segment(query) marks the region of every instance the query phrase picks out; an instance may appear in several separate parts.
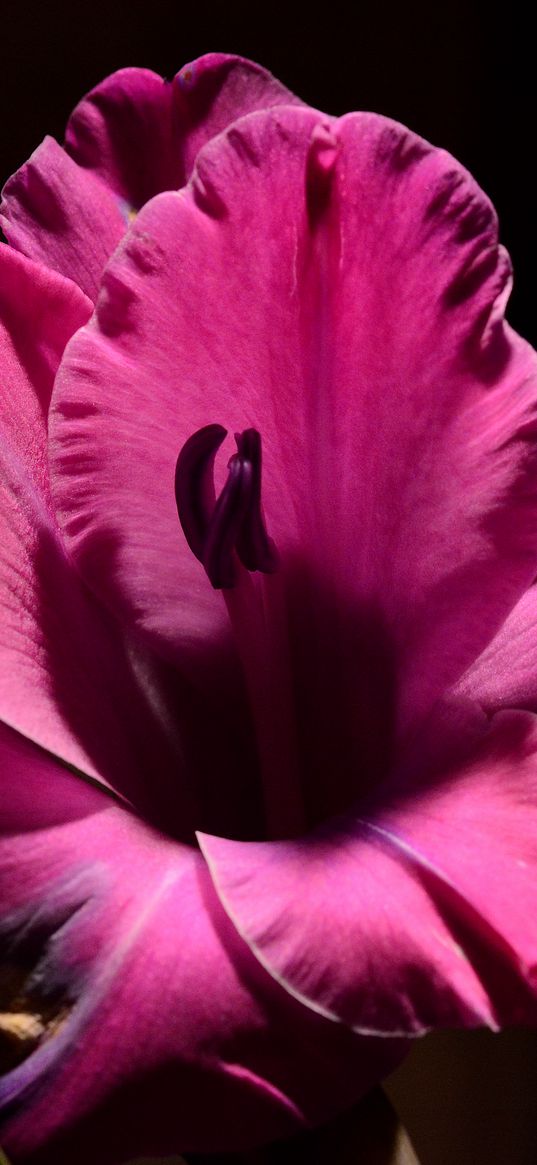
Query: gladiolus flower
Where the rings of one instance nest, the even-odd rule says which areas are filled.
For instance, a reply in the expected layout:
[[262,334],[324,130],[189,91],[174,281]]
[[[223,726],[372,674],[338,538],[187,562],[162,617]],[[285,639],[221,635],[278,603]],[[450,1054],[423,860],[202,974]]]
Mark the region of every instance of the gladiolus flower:
[[17,1162],[120,1162],[140,1152],[221,1151],[265,1143],[343,1111],[395,1065],[413,1040],[432,1028],[535,1021],[537,746],[536,602],[537,552],[536,355],[502,319],[511,275],[488,200],[458,163],[394,122],[368,113],[333,119],[299,104],[254,66],[211,57],[193,68],[188,100],[136,70],[104,83],[73,115],[65,153],[49,141],[6,187],[8,243],[0,253],[2,511],[0,735],[3,787],[0,875],[2,978],[0,1029],[13,1056],[0,1083],[4,1144]]

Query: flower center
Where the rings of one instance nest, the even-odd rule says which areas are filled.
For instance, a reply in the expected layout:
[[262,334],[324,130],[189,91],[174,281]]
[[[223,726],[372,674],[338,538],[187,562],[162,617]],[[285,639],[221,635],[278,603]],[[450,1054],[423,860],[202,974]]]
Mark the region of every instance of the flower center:
[[251,428],[234,435],[238,451],[228,461],[228,478],[219,496],[215,499],[213,472],[215,456],[228,432],[221,425],[213,424],[199,429],[185,442],[177,460],[175,480],[175,493],[179,519],[190,549],[202,564],[213,587],[217,589],[228,589],[235,585],[237,575],[235,554],[247,570],[272,574],[278,567],[278,553],[266,530],[261,507],[261,438],[257,429]]
[[51,990],[44,994],[35,977],[32,981],[31,966],[4,961],[0,963],[0,1076],[15,1068],[45,1041],[57,1035],[73,1009],[73,1001],[68,998],[66,992]]

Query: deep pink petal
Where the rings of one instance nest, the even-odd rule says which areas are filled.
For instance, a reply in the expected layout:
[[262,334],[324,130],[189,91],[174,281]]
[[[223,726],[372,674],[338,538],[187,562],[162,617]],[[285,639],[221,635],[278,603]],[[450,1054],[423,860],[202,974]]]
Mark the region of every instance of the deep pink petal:
[[524,713],[498,714],[487,738],[465,765],[407,789],[406,795],[363,808],[316,834],[293,842],[239,843],[209,836],[200,839],[218,894],[231,920],[265,968],[295,996],[323,1014],[343,1021],[357,1031],[417,1034],[430,1028],[534,1022],[537,1017],[537,877],[537,730],[534,717]]
[[124,234],[127,219],[118,203],[93,173],[80,169],[52,137],[46,137],[30,158],[7,183],[4,189],[0,222],[11,247],[73,280],[93,301],[97,293],[100,275],[107,260]]
[[69,119],[65,137],[65,148],[79,165],[95,174],[131,208],[138,209],[157,193],[184,185],[192,170],[198,150],[212,137],[225,130],[230,123],[249,112],[282,104],[301,104],[284,86],[259,65],[240,57],[211,52],[184,66],[170,84],[147,69],[125,68],[108,77],[81,101]]
[[[53,381],[66,341],[89,316],[90,304],[75,285],[4,246],[0,251],[0,359],[3,377],[0,404],[0,612],[0,720],[87,774],[116,788],[148,811],[166,816],[169,828],[187,832],[193,828],[181,749],[174,737],[179,711],[159,707],[159,670],[96,604],[68,559],[50,501],[47,456],[47,414]],[[177,820],[169,821],[172,807]]]
[[209,54],[184,67],[171,83],[146,69],[128,68],[116,72],[91,91],[77,106],[68,123],[64,149],[48,137],[4,187],[0,221],[11,246],[73,279],[89,297],[95,300],[103,267],[139,208],[156,193],[185,185],[199,148],[237,118],[256,109],[299,101],[261,67],[241,58],[222,54]]
[[[136,622],[165,653],[194,667],[212,644],[227,645],[231,632],[223,597],[214,592],[179,530],[172,486],[177,453],[197,428],[218,422],[232,433],[256,426],[263,440],[263,500],[267,528],[280,553],[281,569],[267,584],[259,626],[242,595],[251,579],[231,594],[232,616],[259,673],[275,675],[273,690],[294,690],[305,785],[317,791],[332,768],[347,790],[332,804],[315,791],[314,817],[347,803],[357,783],[381,778],[392,764],[395,727],[414,726],[479,654],[535,575],[537,550],[535,447],[536,354],[503,325],[502,310],[509,284],[509,262],[497,245],[495,217],[485,196],[456,162],[390,121],[367,114],[351,115],[336,125],[307,109],[280,109],[247,117],[201,151],[192,185],[182,194],[162,194],[143,210],[107,271],[95,317],[71,346],[57,382],[51,430],[55,496],[69,547],[83,575],[118,614]],[[217,466],[217,488],[224,482],[226,452]]]
[[464,675],[457,686],[457,691],[464,699],[473,701],[489,712],[504,708],[519,708],[537,711],[537,588],[534,584],[522,597],[487,648]]
[[61,768],[57,758],[36,747],[33,743],[0,722],[0,837],[52,827],[70,821],[79,820],[103,807],[103,794],[92,783],[72,774],[67,768]]
[[[26,1058],[0,1079],[0,1139],[13,1159],[50,1165],[60,1160],[115,1165],[136,1155],[194,1150],[217,1151],[259,1144],[321,1120],[349,1105],[396,1063],[405,1050],[401,1043],[360,1039],[312,1014],[288,998],[259,967],[244,944],[238,941],[216,898],[200,853],[167,840],[90,788],[85,804],[78,803],[80,819],[50,827],[49,807],[32,764],[44,771],[34,746],[27,747],[5,773],[6,785],[17,782],[25,767],[49,827],[0,840],[0,945],[3,976],[0,982],[0,1038],[15,1013],[38,1027]],[[59,786],[70,799],[69,780],[78,798],[81,782],[59,772]]]

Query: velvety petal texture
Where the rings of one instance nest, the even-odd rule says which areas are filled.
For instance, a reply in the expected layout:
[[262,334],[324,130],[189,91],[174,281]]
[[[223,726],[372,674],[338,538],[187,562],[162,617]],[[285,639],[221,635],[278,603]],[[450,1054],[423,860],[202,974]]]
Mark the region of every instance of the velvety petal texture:
[[237,118],[256,109],[300,102],[289,91],[258,65],[233,55],[209,54],[184,67],[171,83],[147,69],[129,68],[118,71],[92,90],[76,108],[67,125],[64,148],[48,137],[4,187],[0,222],[11,246],[73,279],[90,298],[95,298],[104,265],[140,207],[156,193],[185,185],[199,148]]
[[[189,671],[218,643],[225,657],[232,622],[247,672],[261,670],[243,658],[249,651],[273,677],[272,691],[292,691],[299,740],[288,744],[288,769],[293,746],[304,760],[310,820],[349,804],[362,783],[388,773],[399,737],[418,723],[484,648],[535,575],[537,556],[537,488],[535,443],[536,357],[531,348],[508,330],[501,317],[510,281],[508,259],[498,246],[494,213],[479,188],[454,160],[389,120],[363,113],[332,123],[310,110],[284,108],[250,115],[203,149],[188,189],[159,196],[143,209],[106,271],[95,315],[70,345],[56,383],[51,420],[51,451],[56,504],[69,549],[84,577],[120,618],[135,622],[158,650]],[[177,454],[196,429],[217,422],[233,434],[254,426],[261,434],[263,451],[262,499],[268,531],[280,554],[280,569],[257,599],[247,576],[225,602],[213,589],[179,529],[172,486]],[[320,791],[330,766],[339,773],[339,793],[332,800]],[[217,493],[225,479],[224,456],[216,465]]]
[[69,764],[113,788],[152,817],[169,816],[173,805],[177,832],[193,830],[187,784],[176,779],[183,763],[176,739],[177,729],[159,692],[155,671],[150,661],[97,604],[70,563],[58,528],[50,497],[47,451],[47,416],[53,381],[66,341],[87,319],[92,306],[73,283],[4,247],[0,248],[0,541],[0,720]]
[[512,712],[497,715],[485,741],[460,767],[385,797],[307,837],[293,842],[239,843],[216,837],[200,838],[219,896],[232,922],[265,968],[298,999],[361,1032],[417,1035],[433,1027],[490,1026],[537,1021],[537,889],[536,884],[537,730],[534,716]]
[[481,706],[489,712],[502,708],[515,707],[537,711],[537,586],[532,586],[524,594],[485,651],[472,665],[460,680],[457,689],[460,696]]
[[[272,982],[233,931],[216,898],[199,852],[168,840],[76,778],[57,769],[34,746],[0,734],[0,762],[8,763],[7,794],[20,809],[20,785],[33,790],[33,832],[17,833],[17,812],[2,822],[0,841],[1,937],[3,972],[0,982],[0,1053],[13,1057],[13,1067],[0,1080],[0,1115],[3,1145],[15,1161],[51,1165],[61,1160],[116,1165],[146,1152],[221,1151],[287,1135],[349,1105],[402,1056],[405,1047],[396,1041],[365,1041],[300,1006]],[[71,821],[50,811],[61,794],[71,803]],[[36,828],[40,809],[43,828]]]
[[192,170],[197,152],[211,138],[223,131],[237,118],[250,112],[283,104],[302,104],[296,97],[260,65],[235,55],[209,53],[185,65],[170,83],[148,70],[136,68],[123,69],[107,78],[81,101],[69,119],[65,137],[65,148],[78,164],[101,178],[106,185],[137,210],[156,193],[184,185]]
[[80,169],[59,144],[47,136],[31,157],[4,187],[0,221],[4,232],[13,248],[73,280],[88,297],[95,299],[100,275],[108,258],[119,242],[125,230],[126,216],[100,181],[90,173]]
[[[29,833],[76,820],[103,807],[103,791],[95,783],[77,778],[67,767],[62,767],[57,758],[37,747],[31,741],[0,722],[0,762],[2,799],[0,813],[0,836]],[[2,897],[2,911],[6,906],[6,900]],[[32,845],[29,837],[27,844]]]

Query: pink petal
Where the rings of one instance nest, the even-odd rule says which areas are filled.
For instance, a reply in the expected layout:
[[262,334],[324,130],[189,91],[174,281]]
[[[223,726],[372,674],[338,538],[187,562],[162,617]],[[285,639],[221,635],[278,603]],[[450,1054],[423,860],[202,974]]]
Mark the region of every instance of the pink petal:
[[78,167],[53,138],[47,136],[29,159],[4,187],[0,222],[11,247],[73,280],[90,299],[95,300],[101,273],[109,257],[125,232],[125,218],[118,203],[98,178]]
[[[95,802],[80,806],[81,819],[38,830],[0,840],[0,936],[2,963],[20,982],[16,991],[4,980],[1,1031],[8,1013],[18,1011],[44,1026],[34,1051],[0,1079],[0,1139],[13,1160],[37,1159],[43,1165],[64,1161],[108,1165],[147,1153],[212,1151],[246,1147],[289,1134],[345,1108],[402,1057],[404,1044],[360,1039],[324,1021],[292,1002],[258,967],[244,944],[238,942],[216,899],[200,853],[165,839],[91,789]],[[28,748],[19,758],[16,779],[26,765],[39,801],[40,789]],[[55,1031],[45,1010],[47,999],[61,1026]],[[60,785],[79,782],[59,774]],[[40,798],[47,823],[50,809]]]
[[97,606],[68,559],[51,505],[47,461],[47,414],[53,380],[64,347],[73,332],[89,317],[90,305],[75,285],[3,246],[0,251],[0,359],[3,379],[0,406],[0,616],[0,720],[83,772],[119,790],[152,813],[164,815],[170,824],[170,804],[175,814],[174,826],[180,834],[193,828],[189,803],[169,714],[154,715],[158,692],[150,661]]
[[537,1015],[537,931],[535,925],[537,886],[537,729],[533,715],[507,712],[494,719],[488,738],[464,765],[390,799],[388,794],[315,834],[293,842],[239,843],[215,837],[200,838],[219,897],[236,929],[262,964],[293,996],[328,1018],[339,1019],[359,1032],[417,1035],[430,1028],[535,1022]]
[[0,808],[0,837],[59,825],[68,821],[79,820],[103,807],[103,795],[94,785],[62,768],[56,758],[38,748],[34,744],[0,722],[0,770],[2,774],[2,798]]
[[209,53],[184,66],[170,84],[147,69],[125,68],[109,76],[81,101],[69,119],[65,137],[66,150],[81,167],[94,173],[127,204],[137,209],[157,193],[184,185],[192,170],[197,152],[211,138],[226,129],[230,123],[249,112],[282,104],[300,104],[299,100],[261,66],[243,58],[227,54]]
[[464,675],[457,686],[457,692],[462,698],[476,702],[489,712],[504,708],[523,708],[537,712],[537,662],[535,646],[537,642],[537,588],[534,584],[522,597],[487,648]]
[[[485,196],[456,162],[391,121],[368,114],[351,115],[335,125],[308,109],[281,109],[245,118],[202,150],[191,186],[180,194],[162,194],[143,210],[107,270],[95,317],[72,344],[56,385],[51,434],[55,496],[70,551],[87,581],[123,619],[133,620],[163,652],[193,671],[217,645],[224,664],[232,637],[223,597],[214,593],[179,530],[172,487],[176,455],[195,429],[221,423],[232,433],[256,426],[263,437],[263,499],[267,528],[280,553],[281,569],[268,600],[267,635],[248,626],[241,588],[232,595],[234,628],[249,642],[260,673],[270,671],[264,652],[290,634],[274,666],[275,688],[299,691],[298,738],[315,818],[349,803],[358,785],[381,777],[392,765],[394,728],[414,727],[483,649],[536,574],[537,544],[535,449],[536,354],[503,324],[502,311],[509,284],[509,261],[497,246],[495,217]],[[324,775],[337,770],[335,805]],[[216,482],[223,483],[223,455]]]
[[67,125],[64,149],[48,137],[5,186],[0,221],[11,246],[73,279],[89,297],[95,300],[103,267],[138,209],[156,193],[185,185],[199,148],[237,118],[256,109],[283,103],[299,103],[288,90],[260,67],[244,59],[223,54],[209,54],[184,67],[171,84],[147,69],[127,68],[110,75],[78,104]]

